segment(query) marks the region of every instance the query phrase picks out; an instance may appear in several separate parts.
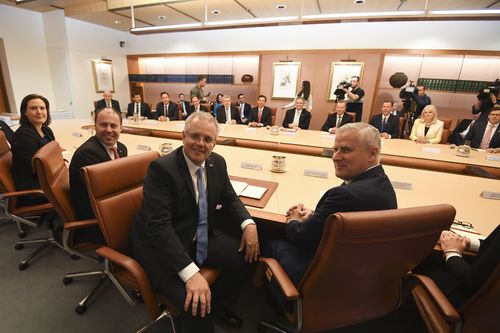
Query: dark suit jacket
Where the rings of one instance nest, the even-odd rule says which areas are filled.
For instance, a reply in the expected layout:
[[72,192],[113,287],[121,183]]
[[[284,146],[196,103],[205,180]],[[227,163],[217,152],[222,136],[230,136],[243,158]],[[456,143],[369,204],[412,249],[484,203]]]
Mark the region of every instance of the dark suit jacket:
[[[263,109],[261,117],[261,123],[265,126],[270,126],[272,121],[272,117],[271,110],[269,107],[265,106]],[[249,122],[258,122],[258,107],[255,107],[251,109],[249,117]]]
[[[465,140],[470,140],[470,146],[473,148],[478,148],[481,143],[485,131],[488,123],[488,121],[481,121],[478,119],[473,126],[466,135]],[[496,148],[500,147],[500,124],[496,130],[490,141],[488,148]]]
[[[321,131],[329,131],[330,128],[332,128],[336,127],[337,117],[337,113],[329,114],[323,125],[321,129]],[[344,113],[341,122],[340,127],[348,123],[352,123],[354,120],[352,116],[346,113]]]
[[[185,115],[183,114],[183,116],[186,116],[188,115],[190,106],[190,103],[186,101],[183,102],[183,103],[179,102],[178,104],[179,108],[179,112],[183,113],[184,112],[183,110],[185,109],[186,114]],[[184,103],[184,108],[183,109],[183,105]]]
[[[149,105],[146,103],[141,103],[141,116],[143,117],[147,117],[148,119],[152,119],[154,118],[151,112]],[[134,111],[135,103],[130,103],[128,104],[127,113],[127,117],[133,116]]]
[[[190,116],[193,113],[195,112],[195,108],[194,105],[190,105],[188,109],[188,115],[186,116]],[[208,112],[208,109],[204,106],[200,104],[200,111],[204,112]]]
[[[305,109],[302,109],[302,111],[299,120],[299,125],[298,123],[299,128],[304,129],[308,129],[311,117],[311,113]],[[287,111],[284,119],[282,125],[284,128],[288,128],[289,124],[293,123],[294,118],[296,110],[297,109],[289,109]]]
[[373,116],[370,122],[370,126],[371,125],[378,129],[380,133],[386,133],[392,136],[390,137],[392,138],[399,138],[400,127],[399,124],[399,117],[390,114],[384,127],[384,128],[383,132],[381,129],[382,123],[382,114],[378,114],[378,115]]
[[56,139],[51,129],[47,126],[43,126],[42,130],[45,135],[46,140],[42,139],[35,128],[29,123],[20,126],[16,131],[13,139],[11,143],[12,157],[12,169],[14,181],[17,190],[27,190],[36,188],[40,188],[38,178],[33,169],[32,164],[32,157],[43,145]]
[[[161,279],[167,276],[174,276],[180,271],[193,262],[188,249],[192,244],[197,231],[199,210],[195,197],[195,192],[191,176],[181,147],[173,152],[152,162],[144,181],[144,197],[142,206],[135,219],[130,234],[130,241],[132,254],[143,266],[152,282],[153,286],[157,288]],[[228,229],[237,229],[241,233],[240,224],[250,216],[241,201],[235,193],[230,183],[224,158],[213,152],[205,162],[206,173],[209,240],[211,235],[220,233]],[[222,205],[224,211],[228,213],[233,218],[226,220],[218,219],[217,205]]]
[[[246,118],[246,120],[245,124],[246,124],[250,121],[248,120],[250,116],[251,106],[249,103],[244,103],[244,111],[243,109],[244,118]],[[233,105],[239,108],[240,106],[239,102],[238,104]],[[240,111],[240,118],[241,116],[241,109]]]
[[461,145],[464,144],[464,138],[459,134],[461,133],[467,129],[471,123],[473,119],[463,119],[455,128],[448,138],[447,142],[451,144]]
[[[239,110],[237,107],[233,106],[231,106],[231,119],[236,121],[237,124],[241,124],[242,123]],[[219,108],[217,114],[217,121],[220,123],[226,123],[227,120],[226,117],[225,107],[223,105],[222,108]]]
[[14,136],[14,132],[8,124],[3,121],[0,120],[0,130],[3,131],[8,142],[12,145],[12,143]]
[[[106,103],[104,99],[100,99],[102,100],[97,101],[95,111],[99,110],[106,107]],[[111,103],[112,108],[119,112],[121,112],[120,106],[118,101],[113,99],[112,98]]]
[[[90,203],[87,188],[81,175],[80,169],[85,166],[92,165],[108,161],[112,160],[111,159],[108,153],[96,136],[92,136],[76,150],[73,156],[69,167],[70,179],[70,195],[77,219],[80,220],[94,218],[94,214]],[[120,157],[127,157],[127,147],[118,141],[117,146]]]
[[[178,107],[177,103],[169,102],[167,106],[168,118],[171,120],[178,120]],[[156,119],[159,119],[160,116],[166,116],[164,113],[164,104],[163,102],[159,102],[156,107]]]

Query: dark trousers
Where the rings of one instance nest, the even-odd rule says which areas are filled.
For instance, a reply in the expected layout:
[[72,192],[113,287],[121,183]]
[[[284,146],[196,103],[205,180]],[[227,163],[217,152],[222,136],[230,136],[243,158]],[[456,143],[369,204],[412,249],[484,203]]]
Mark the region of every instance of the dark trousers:
[[[238,252],[240,240],[232,236],[225,234],[219,234],[215,235],[210,235],[208,245],[208,254],[203,266],[221,269],[222,273],[211,288],[212,298],[212,309],[220,302],[232,302],[236,299],[245,280],[250,274],[251,270],[251,266],[244,261],[244,252]],[[176,320],[178,324],[180,332],[214,332],[214,327],[212,315],[206,315],[204,319],[198,314],[192,317],[191,310],[186,312],[183,310],[186,297],[186,290],[185,283],[176,275],[161,281],[159,287],[160,294],[165,295],[168,299],[181,313]],[[195,259],[196,243],[190,249],[190,256]]]

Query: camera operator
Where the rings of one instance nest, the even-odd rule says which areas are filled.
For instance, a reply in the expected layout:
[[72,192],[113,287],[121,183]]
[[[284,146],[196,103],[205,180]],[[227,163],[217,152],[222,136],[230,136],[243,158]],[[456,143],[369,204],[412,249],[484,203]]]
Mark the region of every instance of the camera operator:
[[[428,105],[432,104],[431,102],[431,98],[427,95],[426,94],[424,85],[417,85],[416,90],[413,91],[413,95],[412,98],[415,103],[415,109],[413,117],[413,119],[417,119],[419,118],[421,114],[423,109]],[[413,84],[413,81],[410,81],[410,84]]]
[[351,76],[350,87],[348,85],[344,85],[342,89],[345,92],[347,104],[347,112],[355,112],[355,122],[360,122],[362,117],[362,111],[364,99],[365,92],[359,85],[359,76]]
[[487,121],[490,112],[495,104],[499,105],[498,93],[500,89],[499,85],[498,80],[493,83],[492,87],[482,88],[477,97],[477,101],[472,107],[472,114],[476,114],[481,113],[478,120],[483,121]]

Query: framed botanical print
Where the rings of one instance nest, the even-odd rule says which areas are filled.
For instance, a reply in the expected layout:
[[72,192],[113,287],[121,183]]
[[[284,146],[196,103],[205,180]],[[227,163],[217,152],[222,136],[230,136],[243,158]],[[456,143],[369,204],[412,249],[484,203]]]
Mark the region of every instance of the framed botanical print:
[[331,67],[329,84],[328,95],[328,101],[333,101],[337,100],[337,95],[336,97],[335,92],[341,82],[350,82],[351,76],[356,76],[360,77],[360,83],[361,83],[364,66],[364,62],[332,62]]
[[296,96],[300,81],[301,62],[273,62],[273,74],[272,99],[292,99]]
[[112,65],[112,61],[108,60],[92,60],[95,88],[97,93],[101,93],[105,91],[109,91],[114,92],[114,82]]

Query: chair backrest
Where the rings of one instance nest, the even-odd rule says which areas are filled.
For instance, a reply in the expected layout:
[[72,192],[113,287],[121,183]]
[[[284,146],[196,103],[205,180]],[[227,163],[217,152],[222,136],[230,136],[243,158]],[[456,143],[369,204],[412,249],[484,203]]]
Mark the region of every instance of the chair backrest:
[[127,253],[129,233],[130,225],[142,203],[143,195],[143,181],[150,163],[160,156],[157,151],[151,151],[128,157],[84,167],[82,169],[82,173],[88,190],[91,203],[101,231],[109,247],[123,253]]
[[463,306],[460,310],[464,317],[462,330],[461,333],[491,332],[498,331],[499,322],[498,318],[500,311],[500,264],[496,264],[498,265],[480,290],[467,302]]
[[452,119],[448,118],[442,118],[439,120],[443,121],[444,125],[443,123],[443,129],[448,129],[448,131],[451,127],[452,121]]
[[275,126],[276,118],[277,108],[271,108],[271,126]]
[[65,222],[76,221],[76,216],[72,204],[70,194],[69,175],[69,171],[65,163],[59,143],[56,141],[52,141],[40,148],[33,157],[32,161],[33,167],[38,177],[41,188],[60,217]]
[[15,187],[13,178],[12,173],[12,153],[9,145],[4,133],[0,130],[0,192],[3,193],[11,192],[15,191]]
[[345,112],[348,114],[353,118],[353,122],[354,122],[356,117],[356,113],[354,112]]
[[432,252],[442,230],[448,229],[452,223],[456,212],[453,206],[446,205],[420,207],[380,211],[348,212],[331,215],[326,221],[322,239],[314,259],[300,283],[299,290],[302,296],[303,314],[303,332],[316,332],[355,324],[390,313],[399,305],[401,294],[401,280],[407,273]]

